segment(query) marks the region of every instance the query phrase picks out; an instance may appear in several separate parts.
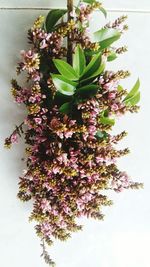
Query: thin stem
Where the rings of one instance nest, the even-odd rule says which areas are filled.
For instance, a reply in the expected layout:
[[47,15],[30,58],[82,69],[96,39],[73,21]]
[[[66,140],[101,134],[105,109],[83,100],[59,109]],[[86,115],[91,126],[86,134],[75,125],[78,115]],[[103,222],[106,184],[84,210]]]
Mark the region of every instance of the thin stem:
[[[71,33],[68,33],[68,37],[67,44],[68,42],[67,49],[67,59],[68,63],[72,65],[72,53],[73,47],[71,39]],[[71,18],[71,14],[70,14],[73,10],[73,0],[67,0],[68,17],[68,22]]]
[[51,259],[46,249],[45,243],[43,238],[41,241],[42,252],[41,257],[43,257],[43,258],[45,262],[45,263],[52,267],[55,267],[56,266],[55,262]]
[[22,122],[18,127],[17,124],[15,129],[10,136],[10,139],[12,135],[16,133],[18,133],[20,136],[21,138],[21,133],[23,133],[22,127],[24,124],[24,122]]

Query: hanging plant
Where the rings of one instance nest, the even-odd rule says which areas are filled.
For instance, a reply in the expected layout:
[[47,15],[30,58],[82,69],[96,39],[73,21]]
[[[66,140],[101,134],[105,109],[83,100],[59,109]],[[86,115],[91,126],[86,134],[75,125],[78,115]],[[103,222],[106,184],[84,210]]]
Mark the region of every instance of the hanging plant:
[[[69,238],[71,233],[82,229],[82,226],[77,224],[76,219],[83,216],[103,220],[102,206],[109,206],[113,203],[105,194],[106,190],[112,190],[119,192],[125,189],[139,189],[143,184],[133,182],[126,172],[118,169],[116,159],[129,153],[129,149],[117,150],[116,144],[127,135],[125,131],[115,136],[110,132],[115,124],[118,116],[123,115],[127,112],[137,112],[139,108],[137,105],[140,99],[139,89],[140,85],[139,79],[128,93],[121,85],[121,80],[129,77],[129,72],[121,70],[115,72],[107,70],[107,62],[114,61],[118,56],[127,51],[126,47],[114,48],[114,44],[122,35],[128,27],[124,24],[126,16],[119,17],[115,22],[106,24],[103,28],[89,35],[89,23],[92,12],[98,9],[106,18],[107,14],[102,4],[93,0],[87,0],[80,2],[78,6],[73,8],[73,1],[68,0],[68,10],[51,10],[45,18],[41,16],[36,20],[33,26],[28,32],[30,47],[29,51],[21,51],[22,59],[17,68],[17,73],[26,72],[27,76],[27,86],[21,86],[13,78],[11,92],[16,102],[25,106],[27,110],[27,115],[23,122],[19,125],[5,141],[5,147],[10,148],[13,143],[18,143],[18,138],[23,136],[26,144],[26,170],[20,179],[18,197],[23,201],[33,200],[33,209],[29,220],[36,222],[35,231],[40,238],[43,251],[42,256],[49,265],[55,266],[46,250],[45,244],[52,245],[55,239],[65,240]],[[63,19],[68,11],[68,21]]]

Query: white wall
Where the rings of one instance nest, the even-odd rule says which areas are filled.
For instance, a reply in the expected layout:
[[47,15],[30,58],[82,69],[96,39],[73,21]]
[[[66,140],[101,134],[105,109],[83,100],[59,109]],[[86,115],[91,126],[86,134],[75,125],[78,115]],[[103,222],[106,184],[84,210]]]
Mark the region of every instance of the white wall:
[[[150,73],[150,4],[149,0],[138,1],[132,0],[123,1],[117,0],[111,1],[107,0],[103,2],[110,9],[114,10],[108,14],[109,19],[116,18],[122,14],[121,10],[129,16],[128,22],[130,30],[122,39],[122,43],[129,45],[129,52],[110,65],[109,68],[117,69],[118,67],[128,69],[132,71],[132,76],[125,82],[126,88],[130,88],[139,75],[141,82],[141,89],[142,93],[141,110],[138,115],[129,115],[124,118],[119,120],[115,131],[119,132],[124,129],[128,131],[129,135],[122,144],[131,148],[132,154],[120,161],[120,167],[127,170],[130,175],[137,180],[145,183],[145,190],[135,191],[127,191],[121,194],[113,194],[114,206],[105,210],[106,215],[105,222],[85,221],[85,227],[83,232],[75,234],[68,242],[64,243],[58,242],[52,250],[52,256],[56,259],[57,267],[79,267],[83,266],[90,267],[149,267],[150,221],[150,199],[149,195],[150,181],[149,173],[150,159],[150,129],[149,125]],[[38,14],[46,14],[45,10],[35,10],[32,8],[58,7],[65,5],[65,1],[39,0],[0,0],[0,85],[0,152],[0,209],[1,213],[0,224],[0,267],[44,267],[45,265],[40,256],[40,248],[39,241],[34,232],[33,225],[28,223],[28,216],[31,210],[31,203],[23,204],[16,198],[18,178],[24,168],[23,164],[20,160],[23,154],[24,145],[21,143],[9,151],[3,149],[3,140],[8,135],[15,124],[20,122],[24,115],[24,111],[16,106],[13,102],[10,93],[10,86],[9,81],[15,74],[14,66],[18,60],[19,52],[21,49],[26,48],[26,32]],[[14,8],[29,7],[33,9],[27,10]],[[5,9],[6,7],[12,8],[11,10]],[[102,24],[102,16],[99,23]]]

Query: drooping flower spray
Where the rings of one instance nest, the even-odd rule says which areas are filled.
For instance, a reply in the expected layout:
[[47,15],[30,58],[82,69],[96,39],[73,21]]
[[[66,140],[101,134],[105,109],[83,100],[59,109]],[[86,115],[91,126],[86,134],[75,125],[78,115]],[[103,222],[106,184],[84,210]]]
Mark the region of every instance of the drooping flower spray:
[[[20,178],[18,197],[23,201],[33,200],[33,209],[29,219],[36,222],[35,230],[41,241],[41,245],[43,250],[42,255],[47,263],[51,266],[55,265],[46,250],[46,243],[51,246],[55,239],[65,240],[70,237],[71,233],[82,229],[82,226],[77,224],[77,219],[83,216],[103,220],[102,206],[111,206],[112,202],[105,194],[106,190],[112,190],[119,192],[129,188],[136,189],[143,187],[141,183],[133,182],[124,170],[119,170],[116,159],[129,153],[129,149],[118,150],[116,144],[128,134],[124,131],[114,136],[111,131],[118,117],[128,112],[137,112],[139,108],[137,105],[140,99],[140,83],[138,79],[130,92],[121,86],[121,81],[131,74],[127,71],[119,70],[115,72],[107,70],[107,62],[113,61],[121,54],[127,51],[126,47],[114,47],[114,44],[128,28],[125,23],[126,17],[122,16],[112,23],[108,23],[101,29],[89,36],[88,32],[90,16],[95,9],[101,12],[106,16],[106,12],[102,4],[94,0],[85,0],[79,3],[77,7],[73,7],[73,0],[68,0],[68,10],[51,10],[45,18],[41,16],[36,20],[33,26],[28,32],[30,47],[29,51],[21,51],[21,61],[17,67],[17,74],[26,73],[27,77],[27,86],[22,86],[13,78],[12,83],[12,94],[17,104],[24,104],[27,111],[27,116],[5,141],[5,147],[10,148],[13,143],[17,143],[19,138],[24,136],[26,147],[25,155],[26,170]],[[68,21],[60,20],[68,11]]]

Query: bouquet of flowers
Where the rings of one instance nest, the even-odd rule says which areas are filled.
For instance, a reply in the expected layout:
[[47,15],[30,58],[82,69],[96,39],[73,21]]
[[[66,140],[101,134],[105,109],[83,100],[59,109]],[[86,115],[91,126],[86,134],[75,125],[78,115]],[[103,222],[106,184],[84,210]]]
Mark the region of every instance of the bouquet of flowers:
[[[91,13],[97,9],[106,17],[107,13],[102,4],[94,0],[84,0],[73,8],[73,0],[68,0],[68,8],[64,10],[51,10],[45,18],[41,16],[36,19],[33,26],[28,32],[30,47],[29,51],[21,51],[22,60],[17,67],[17,75],[24,71],[27,75],[27,81],[25,86],[19,85],[17,81],[13,79],[11,92],[16,102],[25,106],[27,111],[27,115],[23,122],[15,128],[11,135],[5,141],[5,147],[10,148],[12,144],[18,143],[18,138],[24,136],[26,145],[25,158],[27,168],[20,179],[18,197],[23,201],[33,200],[33,209],[29,219],[36,222],[35,231],[40,238],[43,250],[42,255],[47,263],[52,266],[55,264],[48,254],[46,248],[46,244],[51,245],[55,239],[65,240],[69,238],[71,233],[82,229],[82,226],[77,224],[77,219],[83,216],[103,220],[102,207],[113,204],[105,194],[106,190],[112,190],[119,192],[125,189],[136,189],[143,187],[141,183],[133,182],[126,172],[119,170],[116,164],[116,159],[129,153],[129,149],[117,150],[116,144],[128,134],[124,131],[115,136],[110,133],[118,117],[128,112],[137,112],[139,108],[137,105],[140,99],[139,89],[140,85],[139,79],[128,93],[121,85],[121,81],[131,74],[127,71],[119,70],[115,72],[107,70],[107,62],[113,61],[121,54],[127,51],[127,47],[114,47],[114,43],[118,40],[127,29],[125,22],[126,16],[120,17],[113,22],[105,25],[98,31],[90,33],[89,29]],[[65,19],[68,12],[68,20]]]

